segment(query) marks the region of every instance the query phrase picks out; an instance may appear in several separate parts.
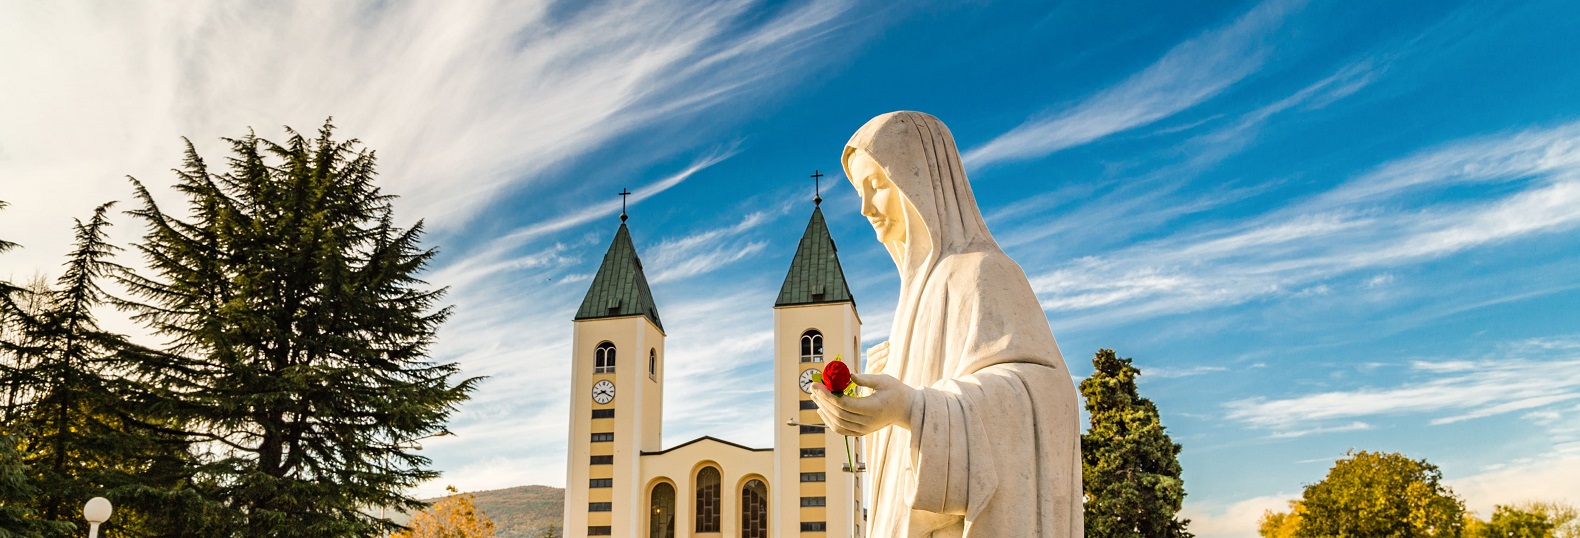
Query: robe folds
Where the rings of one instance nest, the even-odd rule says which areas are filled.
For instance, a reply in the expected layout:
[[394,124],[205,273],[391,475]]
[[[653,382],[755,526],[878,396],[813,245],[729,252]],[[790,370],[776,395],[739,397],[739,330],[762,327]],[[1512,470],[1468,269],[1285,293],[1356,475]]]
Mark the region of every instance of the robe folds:
[[871,357],[865,371],[890,375],[920,390],[912,404],[910,429],[896,424],[871,433],[865,446],[874,501],[869,512],[869,536],[996,537],[1038,536],[1065,537],[1082,536],[1082,500],[1078,402],[1074,384],[1042,310],[1022,269],[1003,253],[988,232],[962,170],[952,136],[938,119],[916,112],[896,112],[873,118],[847,144],[846,163],[857,149],[870,155],[904,196],[907,232],[904,243],[886,245],[900,270],[901,290],[887,351]]

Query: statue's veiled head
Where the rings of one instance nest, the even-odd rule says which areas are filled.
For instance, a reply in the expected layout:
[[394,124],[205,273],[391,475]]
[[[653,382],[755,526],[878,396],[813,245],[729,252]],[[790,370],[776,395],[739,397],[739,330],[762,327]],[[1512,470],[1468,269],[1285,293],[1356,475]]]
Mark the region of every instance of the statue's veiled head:
[[848,142],[842,160],[847,176],[862,197],[862,211],[903,272],[946,254],[984,246],[996,248],[981,216],[960,161],[959,154],[949,130],[935,117],[917,112],[901,111],[878,116],[866,123]]
[[847,174],[857,189],[862,201],[861,214],[867,218],[875,230],[879,241],[886,244],[905,242],[907,213],[903,193],[895,186],[881,166],[871,155],[861,150],[854,150],[846,159]]

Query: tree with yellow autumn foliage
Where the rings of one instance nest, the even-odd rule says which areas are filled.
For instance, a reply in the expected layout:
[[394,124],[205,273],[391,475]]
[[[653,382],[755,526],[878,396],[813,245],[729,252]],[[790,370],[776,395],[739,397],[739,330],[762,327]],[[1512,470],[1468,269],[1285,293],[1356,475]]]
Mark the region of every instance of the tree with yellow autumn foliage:
[[408,524],[407,530],[393,534],[391,538],[495,538],[495,524],[484,512],[473,503],[475,498],[471,493],[461,494],[452,486],[448,486],[449,495],[435,502],[429,509],[415,513]]
[[1305,487],[1302,498],[1292,503],[1289,513],[1265,512],[1259,531],[1265,537],[1321,538],[1335,536],[1384,536],[1413,538],[1460,537],[1465,526],[1463,501],[1441,482],[1441,473],[1436,466],[1422,460],[1413,460],[1401,454],[1361,451],[1352,451],[1337,461],[1323,480]]
[[1300,525],[1304,512],[1304,508],[1298,500],[1289,501],[1290,512],[1274,512],[1270,510],[1265,511],[1260,523],[1259,530],[1260,535],[1265,538],[1297,538],[1296,532]]

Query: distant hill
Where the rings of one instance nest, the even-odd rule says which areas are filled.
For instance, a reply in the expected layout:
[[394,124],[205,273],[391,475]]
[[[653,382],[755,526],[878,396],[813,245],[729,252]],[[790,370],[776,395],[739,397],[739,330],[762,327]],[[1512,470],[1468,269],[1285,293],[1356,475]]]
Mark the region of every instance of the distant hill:
[[471,492],[475,497],[475,503],[496,525],[496,532],[499,538],[539,538],[545,530],[554,529],[552,536],[558,537],[564,509],[564,489],[532,485],[485,491]]

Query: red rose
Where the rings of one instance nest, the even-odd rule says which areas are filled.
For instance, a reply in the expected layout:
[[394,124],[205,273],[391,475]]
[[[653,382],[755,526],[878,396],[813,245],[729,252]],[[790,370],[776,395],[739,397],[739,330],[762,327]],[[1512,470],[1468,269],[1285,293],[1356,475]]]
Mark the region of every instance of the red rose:
[[851,375],[848,366],[842,361],[836,360],[827,364],[822,374],[822,379],[823,383],[828,390],[836,395],[842,394],[851,383]]

